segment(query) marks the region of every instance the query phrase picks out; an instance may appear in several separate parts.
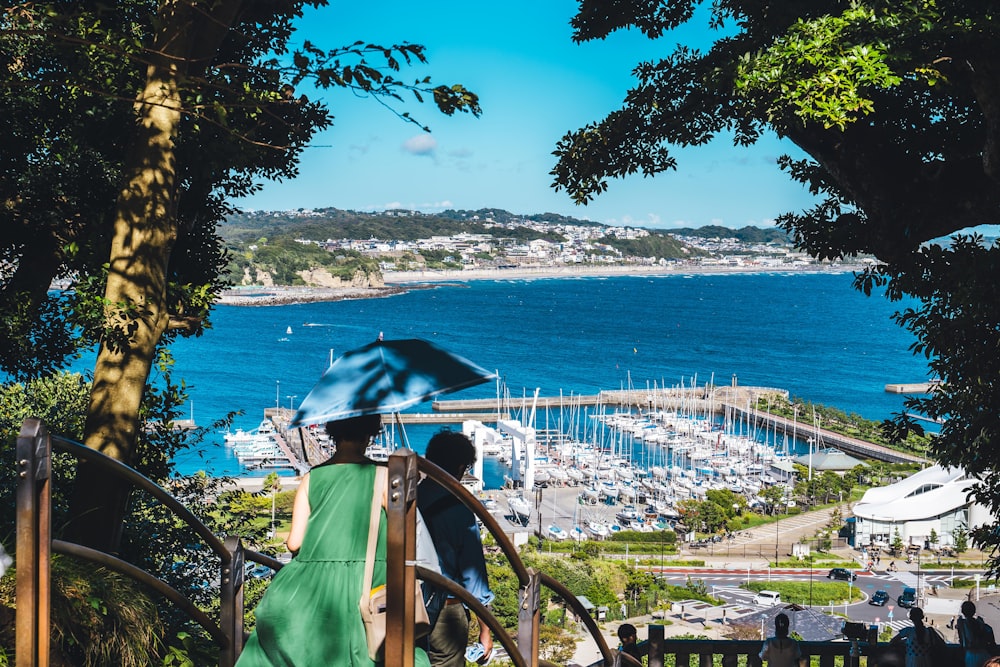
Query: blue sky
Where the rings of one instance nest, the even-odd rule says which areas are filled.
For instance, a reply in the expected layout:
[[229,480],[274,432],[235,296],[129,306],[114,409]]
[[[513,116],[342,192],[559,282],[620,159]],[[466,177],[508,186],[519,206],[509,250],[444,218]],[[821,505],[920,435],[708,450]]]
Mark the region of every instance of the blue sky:
[[610,182],[609,190],[587,206],[576,206],[565,193],[551,188],[552,152],[561,136],[615,110],[634,81],[630,72],[637,63],[668,55],[675,43],[704,40],[708,29],[703,21],[686,34],[672,34],[654,43],[635,30],[614,35],[607,40],[577,45],[572,42],[569,22],[578,5],[570,0],[512,0],[502,3],[437,0],[427,3],[388,0],[376,3],[340,3],[307,13],[298,36],[328,48],[361,40],[384,44],[407,41],[426,45],[429,64],[402,70],[399,77],[406,80],[429,74],[435,83],[462,83],[480,95],[483,116],[442,116],[430,104],[407,104],[404,108],[433,130],[429,136],[376,103],[342,91],[321,94],[335,114],[334,127],[318,136],[304,154],[298,179],[266,185],[260,194],[237,202],[242,208],[263,210],[330,207],[367,211],[397,208],[424,210],[499,208],[522,214],[553,212],[612,224],[667,228],[713,224],[770,226],[778,214],[808,206],[812,197],[777,168],[775,158],[784,153],[799,154],[794,145],[771,138],[749,148],[734,147],[728,138],[719,138],[710,146],[675,152],[680,167],[651,179],[638,176]]

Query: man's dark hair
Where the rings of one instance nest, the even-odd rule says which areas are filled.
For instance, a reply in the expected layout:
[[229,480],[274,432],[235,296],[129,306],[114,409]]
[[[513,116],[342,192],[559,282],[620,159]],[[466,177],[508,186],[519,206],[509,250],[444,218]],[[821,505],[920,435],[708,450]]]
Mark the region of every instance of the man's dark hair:
[[464,471],[465,467],[475,462],[476,458],[475,447],[468,437],[461,432],[444,429],[435,434],[428,443],[425,454],[425,458],[451,474],[456,475]]

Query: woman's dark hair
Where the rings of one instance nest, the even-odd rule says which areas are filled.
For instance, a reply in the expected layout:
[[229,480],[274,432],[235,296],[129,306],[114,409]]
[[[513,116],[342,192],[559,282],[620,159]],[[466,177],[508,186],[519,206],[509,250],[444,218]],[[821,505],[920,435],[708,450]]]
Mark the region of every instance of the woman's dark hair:
[[361,442],[368,442],[381,431],[381,414],[365,415],[327,422],[325,428],[328,435],[336,442],[344,441]]
[[909,614],[910,620],[914,623],[915,635],[918,642],[923,643],[927,634],[929,631],[923,623],[923,620],[925,616],[923,610],[918,607],[911,607]]

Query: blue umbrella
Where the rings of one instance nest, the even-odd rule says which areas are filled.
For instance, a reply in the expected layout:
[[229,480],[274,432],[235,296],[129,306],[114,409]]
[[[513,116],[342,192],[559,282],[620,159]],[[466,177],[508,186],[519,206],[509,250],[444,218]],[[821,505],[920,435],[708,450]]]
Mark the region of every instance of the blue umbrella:
[[334,362],[304,399],[289,426],[297,427],[368,414],[395,413],[440,394],[453,392],[495,379],[496,375],[467,360],[420,339],[379,340],[346,353]]

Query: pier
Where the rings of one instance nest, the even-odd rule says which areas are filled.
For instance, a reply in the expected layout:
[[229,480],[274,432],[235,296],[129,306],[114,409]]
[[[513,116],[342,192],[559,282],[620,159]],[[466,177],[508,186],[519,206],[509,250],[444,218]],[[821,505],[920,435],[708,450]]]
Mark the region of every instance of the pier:
[[[841,434],[815,426],[751,408],[759,398],[775,394],[788,398],[787,390],[765,387],[736,386],[732,387],[677,389],[642,389],[603,391],[595,395],[575,395],[552,397],[525,398],[507,401],[503,404],[509,406],[516,403],[527,409],[571,408],[581,406],[607,406],[614,409],[633,408],[648,410],[688,410],[696,412],[719,414],[729,411],[738,418],[745,417],[757,425],[806,439],[862,457],[891,463],[926,463],[926,458]],[[497,401],[493,399],[435,401],[432,405],[434,412],[462,412],[466,418],[473,418],[482,421],[495,421]],[[492,419],[485,413],[490,410],[494,411]],[[481,417],[471,417],[478,410]]]
[[[525,415],[530,410],[567,409],[605,406],[612,410],[679,411],[707,414],[731,414],[761,427],[791,435],[862,457],[892,463],[926,463],[926,458],[827,430],[806,422],[800,422],[753,408],[759,398],[777,395],[787,399],[789,391],[772,387],[724,386],[723,387],[655,388],[604,391],[591,395],[574,394],[545,397],[526,396],[518,399],[473,399],[437,400],[431,403],[431,413],[401,413],[384,418],[404,424],[460,424],[466,421],[495,423],[499,420],[509,420],[518,412]],[[293,410],[275,407],[265,409],[265,415],[273,420],[280,435],[278,442],[294,469],[301,473],[326,459],[319,445],[306,429],[287,429]]]
[[826,446],[838,449],[850,454],[858,455],[867,458],[890,463],[927,463],[926,458],[823,429],[807,423],[799,422],[780,416],[755,410],[749,410],[731,404],[729,408],[739,415],[744,416],[759,426],[803,438],[810,439],[822,446]]

